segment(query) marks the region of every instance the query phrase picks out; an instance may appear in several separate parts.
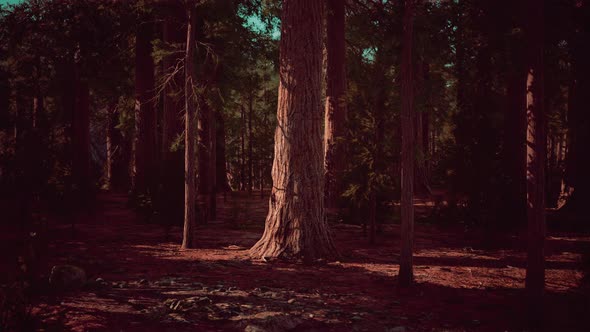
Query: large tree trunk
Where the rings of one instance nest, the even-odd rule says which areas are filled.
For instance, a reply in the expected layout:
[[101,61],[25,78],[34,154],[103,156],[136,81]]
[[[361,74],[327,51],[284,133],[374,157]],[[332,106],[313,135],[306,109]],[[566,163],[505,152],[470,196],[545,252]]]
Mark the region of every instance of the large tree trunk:
[[153,27],[151,22],[144,22],[139,25],[136,35],[136,48],[135,89],[135,125],[134,154],[133,191],[137,194],[148,192],[153,192],[153,183],[156,178],[156,162],[157,158],[156,131],[156,116],[154,103],[155,99],[154,64],[152,56],[152,41]]
[[544,113],[543,34],[543,4],[533,0],[529,0],[526,13],[527,25],[527,76],[526,89],[527,141],[526,162],[527,188],[528,244],[526,276],[525,285],[532,315],[537,318],[540,313],[545,281],[544,246],[545,236],[545,178],[544,174],[546,155],[546,141]]
[[335,208],[343,188],[341,181],[345,165],[345,149],[341,141],[346,135],[347,104],[346,97],[346,69],[345,24],[345,0],[327,0],[327,36],[326,40],[327,48],[327,78],[325,112],[325,124],[324,139],[325,155],[324,159],[325,175],[325,190],[326,204],[328,208]]
[[184,249],[195,248],[195,243],[194,234],[196,221],[195,204],[196,193],[195,178],[195,152],[197,121],[197,117],[195,105],[195,97],[193,87],[193,59],[195,44],[196,10],[194,3],[189,3],[188,14],[188,21],[185,60],[185,164],[185,193],[184,216],[184,223],[182,247]]
[[272,172],[273,184],[268,213],[263,236],[250,250],[253,257],[266,258],[300,258],[306,260],[334,257],[336,253],[329,231],[324,209],[324,189],[321,94],[322,48],[322,27],[323,5],[321,1],[311,0],[284,0],[282,8],[282,29],[280,45],[280,78],[277,115],[278,124],[275,133],[275,153]]
[[413,192],[414,165],[415,161],[414,148],[414,140],[415,140],[413,115],[414,111],[413,99],[414,87],[413,81],[412,48],[414,12],[415,0],[405,0],[405,10],[403,22],[403,42],[401,72],[402,100],[401,127],[402,131],[401,192],[401,247],[399,281],[400,286],[407,286],[411,284],[413,280],[413,241],[414,219]]

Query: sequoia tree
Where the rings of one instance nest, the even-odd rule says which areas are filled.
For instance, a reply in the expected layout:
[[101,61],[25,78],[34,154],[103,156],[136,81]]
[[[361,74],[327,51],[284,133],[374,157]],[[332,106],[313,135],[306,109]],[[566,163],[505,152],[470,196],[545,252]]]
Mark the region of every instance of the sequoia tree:
[[401,164],[401,247],[399,281],[401,286],[407,286],[412,283],[413,277],[413,237],[414,219],[413,190],[415,150],[414,144],[415,136],[414,132],[413,107],[414,82],[413,80],[412,49],[414,10],[415,0],[405,0],[405,11],[403,21],[403,39],[401,73],[402,104],[401,117],[402,143]]
[[306,261],[335,256],[336,252],[329,231],[324,209],[324,189],[321,94],[323,2],[314,0],[284,0],[282,4],[278,105],[277,112],[277,127],[275,131],[275,153],[272,171],[273,184],[263,237],[250,250],[253,257],[264,258],[302,259]]
[[327,58],[325,120],[325,131],[324,135],[325,145],[325,168],[326,202],[328,208],[334,207],[343,186],[339,183],[345,166],[343,145],[341,141],[345,135],[347,114],[346,91],[346,69],[345,64],[346,60],[345,29],[345,0],[327,0],[327,29],[326,48]]

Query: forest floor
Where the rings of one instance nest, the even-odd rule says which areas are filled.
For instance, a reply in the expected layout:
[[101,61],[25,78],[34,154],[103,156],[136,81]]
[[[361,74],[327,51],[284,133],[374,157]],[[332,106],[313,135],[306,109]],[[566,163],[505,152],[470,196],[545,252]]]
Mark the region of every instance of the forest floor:
[[[415,231],[415,286],[402,292],[396,287],[398,270],[399,225],[385,225],[375,245],[369,245],[359,226],[336,223],[332,228],[341,256],[340,261],[311,265],[251,260],[246,251],[261,235],[269,199],[240,193],[235,194],[225,203],[220,195],[218,221],[199,227],[197,233],[198,249],[180,251],[181,227],[173,227],[168,237],[161,226],[143,223],[126,205],[126,195],[102,193],[94,212],[78,216],[73,237],[68,224],[50,224],[47,234],[49,241],[41,269],[47,274],[55,264],[70,264],[83,268],[94,283],[79,290],[41,295],[34,299],[32,313],[39,322],[36,328],[51,331],[325,331],[526,331],[524,299],[525,257],[523,240],[517,236],[484,235],[483,231],[467,231],[459,227],[417,223]],[[590,235],[549,234],[546,253],[547,264],[545,309],[541,329],[549,331],[582,331],[590,326],[590,299],[582,262],[590,250]]]

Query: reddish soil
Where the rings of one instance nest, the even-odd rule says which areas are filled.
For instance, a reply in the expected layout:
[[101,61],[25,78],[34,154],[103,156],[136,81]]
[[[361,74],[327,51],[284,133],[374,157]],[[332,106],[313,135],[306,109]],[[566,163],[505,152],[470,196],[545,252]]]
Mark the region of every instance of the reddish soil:
[[[410,290],[397,290],[399,231],[398,225],[386,225],[375,246],[368,245],[359,226],[334,223],[333,233],[342,257],[339,261],[312,265],[278,262],[252,261],[246,251],[261,235],[268,200],[237,193],[225,203],[219,197],[219,221],[200,226],[197,233],[198,249],[184,251],[179,248],[181,229],[175,226],[167,237],[162,226],[142,223],[125,204],[125,195],[101,194],[96,212],[78,216],[73,238],[68,224],[50,223],[48,233],[49,245],[41,269],[46,274],[55,264],[69,264],[83,267],[91,281],[101,277],[104,281],[77,291],[50,293],[34,297],[33,314],[39,322],[36,328],[45,330],[100,331],[279,331],[290,329],[304,331],[528,331],[523,297],[525,269],[524,241],[515,236],[483,236],[483,232],[465,231],[461,228],[417,223],[416,228],[415,253],[416,284]],[[545,310],[539,329],[550,331],[588,331],[590,313],[587,286],[582,286],[583,272],[582,256],[590,251],[590,237],[552,233],[547,240],[547,268]]]

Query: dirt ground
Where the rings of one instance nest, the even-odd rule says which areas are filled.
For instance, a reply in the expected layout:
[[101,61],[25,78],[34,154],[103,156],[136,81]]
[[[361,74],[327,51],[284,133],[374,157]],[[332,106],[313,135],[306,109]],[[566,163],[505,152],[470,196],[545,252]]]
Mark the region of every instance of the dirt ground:
[[[168,237],[162,226],[144,223],[127,207],[125,195],[103,193],[99,195],[99,205],[91,212],[77,216],[74,236],[68,224],[49,224],[48,235],[49,242],[41,269],[46,275],[55,264],[71,264],[84,269],[92,283],[78,291],[47,293],[34,298],[32,313],[37,321],[33,329],[51,331],[348,331],[528,331],[524,305],[525,243],[519,236],[483,236],[484,232],[466,231],[462,228],[417,223],[415,242],[415,286],[403,292],[397,289],[399,230],[398,225],[385,225],[376,245],[369,245],[359,226],[336,223],[331,227],[341,256],[339,261],[306,265],[289,263],[254,261],[248,257],[247,250],[261,235],[268,202],[266,198],[237,194],[225,201],[219,196],[220,211],[218,221],[199,226],[197,234],[198,249],[180,251],[181,231],[179,227],[172,228]],[[583,255],[590,253],[590,236],[567,234],[549,234],[546,256],[547,262],[545,310],[539,329],[549,331],[587,331],[590,324],[588,289],[584,284]]]

